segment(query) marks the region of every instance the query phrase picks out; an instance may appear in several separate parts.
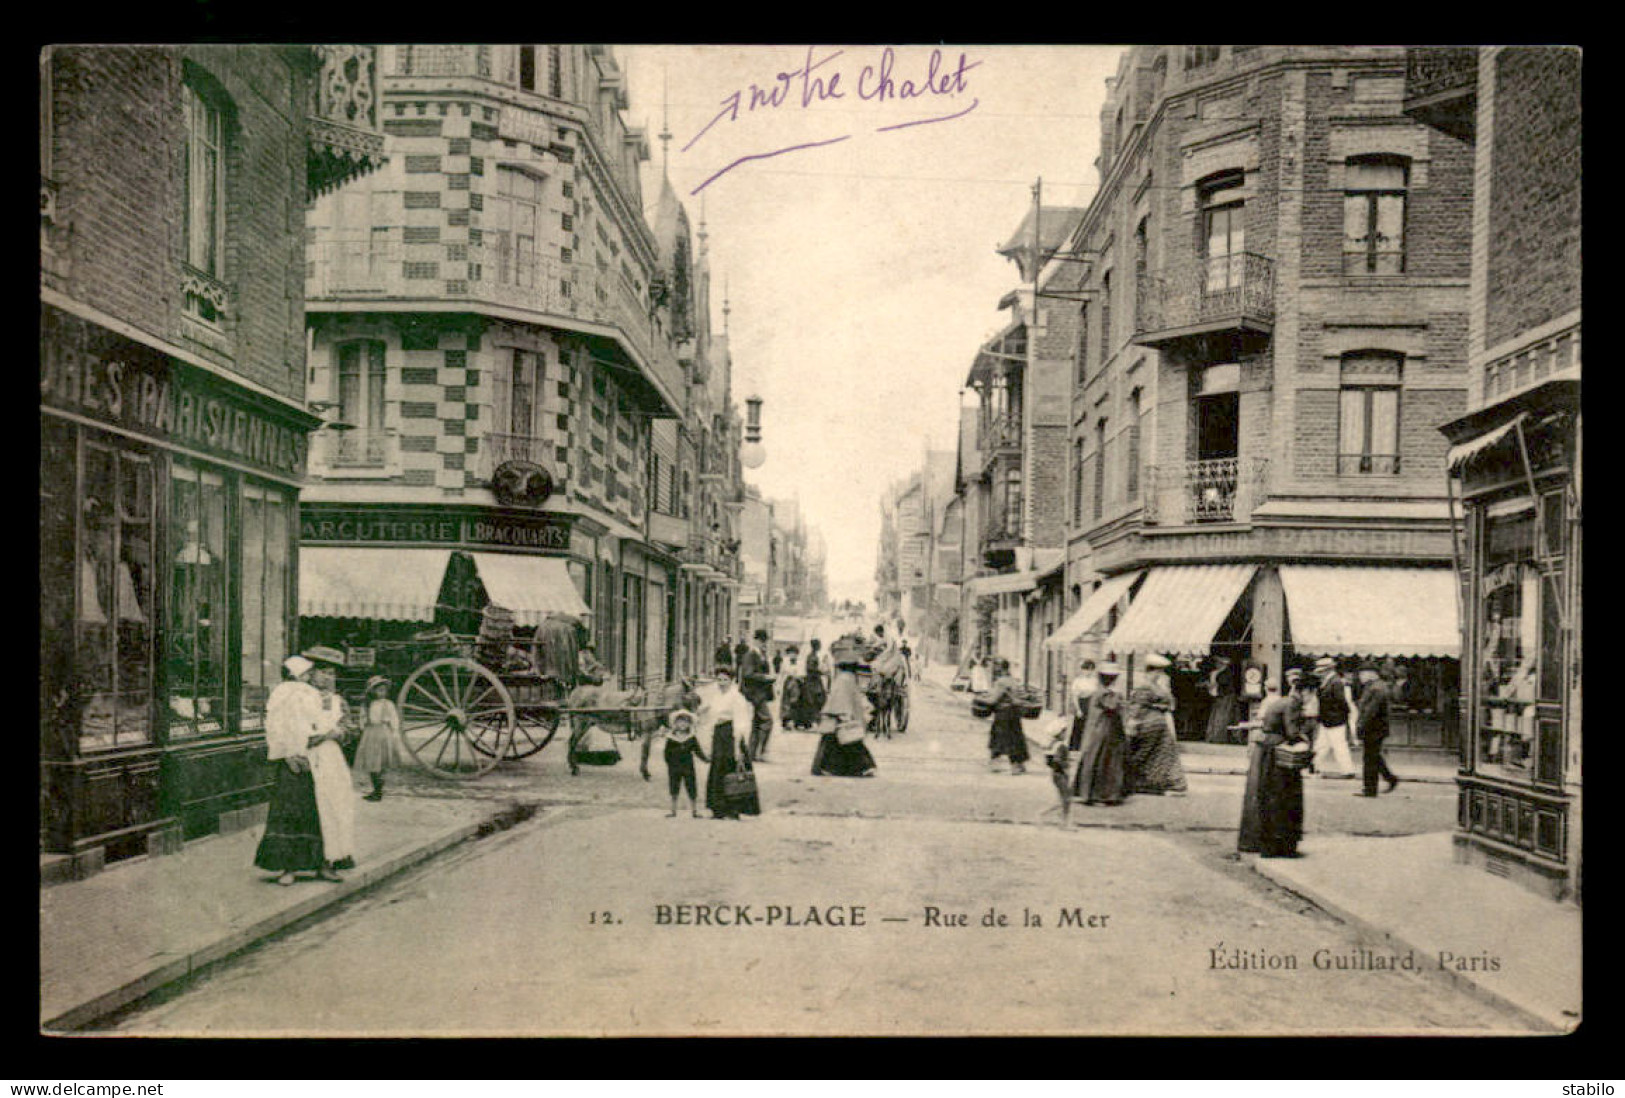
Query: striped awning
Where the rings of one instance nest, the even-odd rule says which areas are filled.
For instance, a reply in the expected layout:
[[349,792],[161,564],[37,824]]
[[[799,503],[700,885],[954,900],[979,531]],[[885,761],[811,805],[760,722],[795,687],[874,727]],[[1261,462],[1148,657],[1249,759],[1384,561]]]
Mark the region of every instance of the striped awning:
[[1121,654],[1132,652],[1155,652],[1167,654],[1207,655],[1216,634],[1257,571],[1255,564],[1227,564],[1166,566],[1151,569],[1131,606],[1109,638],[1105,647]]
[[1036,570],[977,577],[966,582],[963,587],[972,597],[1021,592],[1032,589],[1037,583],[1039,574]]
[[579,617],[591,614],[569,574],[566,560],[562,558],[481,552],[471,552],[472,557],[490,603],[512,611],[518,625],[538,625],[548,615]]
[[1527,413],[1520,413],[1506,423],[1477,437],[1452,447],[1447,453],[1447,469],[1453,473],[1475,456],[1494,445],[1516,428],[1526,417]]
[[1299,654],[1380,657],[1460,657],[1461,646],[1455,572],[1449,568],[1281,565],[1279,571],[1285,593],[1292,644]]
[[1092,631],[1097,625],[1145,572],[1141,569],[1110,577],[1085,598],[1077,610],[1052,634],[1044,642],[1047,647],[1060,647],[1073,643]]
[[306,617],[337,617],[416,622],[433,622],[437,600],[451,554],[448,549],[303,547],[299,551],[299,614]]

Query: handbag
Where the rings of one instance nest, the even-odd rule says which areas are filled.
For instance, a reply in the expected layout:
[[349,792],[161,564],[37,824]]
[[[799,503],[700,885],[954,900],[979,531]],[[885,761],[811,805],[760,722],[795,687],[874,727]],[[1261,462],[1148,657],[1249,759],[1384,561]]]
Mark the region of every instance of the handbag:
[[1308,767],[1313,757],[1309,744],[1302,742],[1277,744],[1273,749],[1273,758],[1276,766],[1282,769],[1292,771],[1300,771]]
[[753,770],[739,769],[722,776],[722,791],[725,798],[731,799],[749,796],[755,796],[757,792],[757,785]]

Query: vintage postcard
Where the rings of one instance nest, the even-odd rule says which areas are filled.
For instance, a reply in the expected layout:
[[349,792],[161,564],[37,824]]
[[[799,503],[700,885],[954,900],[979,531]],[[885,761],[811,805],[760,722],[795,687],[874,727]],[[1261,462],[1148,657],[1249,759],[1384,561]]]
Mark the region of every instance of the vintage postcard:
[[1560,46],[257,44],[55,45],[40,53],[41,1031],[119,1036],[1509,1035],[1572,1032],[1581,1012],[1580,51]]

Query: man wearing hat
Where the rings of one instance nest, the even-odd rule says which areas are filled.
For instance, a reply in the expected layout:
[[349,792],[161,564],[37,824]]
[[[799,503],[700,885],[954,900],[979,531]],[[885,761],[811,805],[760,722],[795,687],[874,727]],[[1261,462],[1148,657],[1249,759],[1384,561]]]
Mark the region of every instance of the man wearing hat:
[[1335,660],[1328,656],[1316,659],[1315,672],[1320,682],[1317,692],[1319,730],[1315,738],[1314,766],[1322,778],[1352,778],[1356,773],[1349,742],[1349,718],[1354,705],[1349,686],[1339,674]]
[[739,664],[740,691],[752,707],[752,720],[748,756],[752,762],[765,759],[772,726],[771,703],[774,695],[772,666],[767,654],[768,630],[758,628],[754,632],[754,643],[748,648]]
[[1389,769],[1382,755],[1383,745],[1389,731],[1390,690],[1379,666],[1372,662],[1366,662],[1359,668],[1359,676],[1363,685],[1357,708],[1357,734],[1361,742],[1363,769],[1363,788],[1359,796],[1377,797],[1379,776],[1387,781],[1387,792],[1392,792],[1400,781]]

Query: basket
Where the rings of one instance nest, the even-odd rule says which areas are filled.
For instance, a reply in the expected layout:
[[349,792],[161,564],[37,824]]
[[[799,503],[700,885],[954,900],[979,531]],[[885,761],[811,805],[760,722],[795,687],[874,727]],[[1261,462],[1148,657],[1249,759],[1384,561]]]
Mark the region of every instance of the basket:
[[1283,743],[1275,746],[1272,753],[1275,765],[1282,769],[1296,772],[1306,769],[1312,761],[1312,751],[1307,743]]

